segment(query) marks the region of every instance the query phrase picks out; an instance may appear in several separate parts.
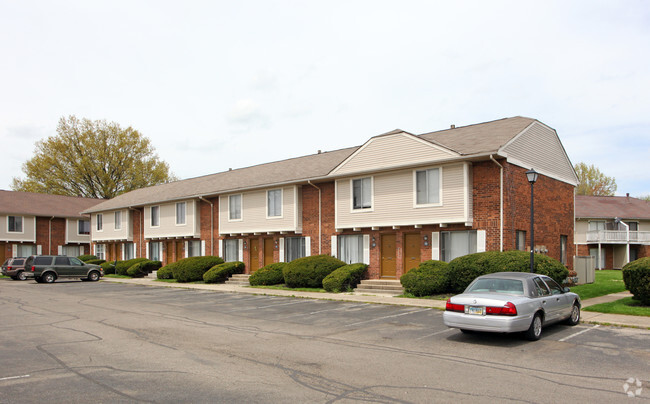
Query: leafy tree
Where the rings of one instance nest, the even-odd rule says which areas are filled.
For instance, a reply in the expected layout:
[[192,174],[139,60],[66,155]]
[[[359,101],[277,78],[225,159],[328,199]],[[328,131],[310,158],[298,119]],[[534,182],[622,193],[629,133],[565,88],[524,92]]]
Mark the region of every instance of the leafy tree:
[[168,182],[176,179],[169,170],[169,166],[156,155],[150,140],[131,127],[123,129],[117,123],[100,120],[79,119],[74,116],[59,119],[56,135],[36,142],[34,156],[22,165],[22,169],[26,176],[25,180],[13,177],[12,190],[74,196],[101,198],[112,198],[122,193],[144,187]]
[[617,188],[616,182],[614,177],[609,177],[600,172],[598,168],[593,165],[588,165],[584,162],[580,162],[574,166],[579,182],[575,192],[579,195],[604,196],[613,196]]

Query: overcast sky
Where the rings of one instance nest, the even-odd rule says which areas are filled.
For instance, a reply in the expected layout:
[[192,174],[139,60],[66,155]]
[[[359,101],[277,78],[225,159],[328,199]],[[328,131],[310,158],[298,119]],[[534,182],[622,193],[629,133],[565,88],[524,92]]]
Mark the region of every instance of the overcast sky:
[[3,150],[0,189],[9,189],[12,177],[22,177],[21,164],[31,157],[35,141],[54,135],[59,118],[70,115],[117,122],[124,127],[131,126],[150,138],[158,153],[178,177],[185,178],[361,144],[373,136],[398,128],[416,134],[520,115],[535,118],[556,129],[573,163],[586,162],[617,178],[617,195],[650,195],[650,1],[333,1],[110,1],[0,0],[0,145]]

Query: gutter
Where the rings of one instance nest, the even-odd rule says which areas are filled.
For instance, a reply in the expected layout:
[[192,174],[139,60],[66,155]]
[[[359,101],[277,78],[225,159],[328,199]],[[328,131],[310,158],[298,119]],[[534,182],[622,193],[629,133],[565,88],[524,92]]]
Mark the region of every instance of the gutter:
[[491,153],[490,158],[495,164],[499,166],[500,170],[500,220],[499,218],[500,226],[500,251],[503,252],[503,233],[504,229],[503,218],[503,185],[504,181],[503,178],[503,174],[504,170],[502,165],[495,159]]
[[308,180],[307,183],[318,190],[319,196],[319,228],[318,232],[319,244],[319,255],[321,255],[322,251],[322,197],[322,190],[311,182],[311,180]]
[[[211,205],[211,235],[210,233],[211,238],[211,242],[210,249],[211,255],[214,255],[214,250],[213,252],[214,246],[214,204],[206,199],[202,196],[198,196],[199,199]],[[200,211],[199,213],[199,218],[200,216]]]

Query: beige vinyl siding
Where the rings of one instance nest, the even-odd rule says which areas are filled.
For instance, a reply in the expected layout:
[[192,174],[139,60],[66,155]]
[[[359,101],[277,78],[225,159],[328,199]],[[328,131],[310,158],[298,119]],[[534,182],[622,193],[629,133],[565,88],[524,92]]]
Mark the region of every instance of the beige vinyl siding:
[[242,216],[241,220],[229,221],[228,202],[229,195],[220,196],[219,207],[219,232],[222,234],[233,234],[290,231],[294,231],[298,233],[302,232],[301,219],[301,208],[297,206],[300,193],[298,188],[294,186],[282,187],[282,215],[279,217],[273,217],[267,218],[267,191],[277,189],[273,188],[242,193]]
[[[101,212],[103,216],[102,221],[102,231],[97,231],[97,214],[91,214],[91,231],[92,241],[96,242],[100,241],[121,240],[125,240],[132,241],[132,226],[129,220],[130,214],[129,210],[121,210],[121,229],[115,229],[115,224],[114,217],[115,211]],[[76,233],[76,228],[70,231]],[[77,225],[76,220],[74,225]]]
[[586,244],[588,228],[588,220],[576,220],[575,225],[574,244]]
[[[144,210],[144,237],[148,239],[190,237],[193,238],[200,238],[199,214],[195,200],[189,200],[185,201],[178,201],[156,205],[146,206]],[[176,225],[176,203],[186,202],[185,224],[181,225]],[[151,206],[159,206],[159,226],[151,227]]]
[[[442,189],[440,197],[442,204],[438,206],[417,207],[415,203],[414,180],[414,169],[408,169],[372,175],[373,179],[373,207],[366,211],[353,211],[351,201],[351,192],[350,179],[336,180],[336,228],[341,229],[361,227],[386,226],[401,226],[421,224],[450,223],[466,222],[472,220],[465,214],[469,211],[467,204],[471,205],[471,193],[466,193],[469,179],[468,174],[471,170],[466,169],[466,164],[456,164],[452,165],[439,166],[442,170]],[[437,168],[435,166],[421,168]]]
[[370,139],[366,144],[331,173],[336,175],[349,174],[412,165],[424,164],[449,159],[457,156],[457,154],[449,151],[411,135],[403,133],[381,136]]
[[638,231],[650,231],[650,221],[640,220],[638,222]]
[[577,180],[571,164],[557,135],[553,130],[538,122],[534,122],[530,127],[525,130],[510,143],[505,146],[503,150],[507,155],[508,161],[528,169],[532,168],[544,175],[575,185]]
[[8,216],[4,215],[0,217],[0,241],[7,241],[30,242],[35,243],[35,216],[13,215],[9,216],[22,216],[23,231],[19,233],[15,232],[8,232],[8,222],[7,224]]
[[65,240],[66,244],[71,243],[90,243],[91,238],[90,235],[78,234],[78,221],[81,219],[71,218],[66,218],[66,235]]

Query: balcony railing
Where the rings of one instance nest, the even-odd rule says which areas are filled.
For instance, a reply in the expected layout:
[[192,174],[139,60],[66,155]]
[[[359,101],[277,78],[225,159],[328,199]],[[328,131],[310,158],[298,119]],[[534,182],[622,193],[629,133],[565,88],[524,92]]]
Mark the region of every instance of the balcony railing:
[[[627,242],[627,232],[624,230],[596,230],[587,232],[587,242],[592,243],[600,242],[601,243],[606,243],[623,244]],[[650,244],[650,231],[629,231],[629,242],[636,244]]]

